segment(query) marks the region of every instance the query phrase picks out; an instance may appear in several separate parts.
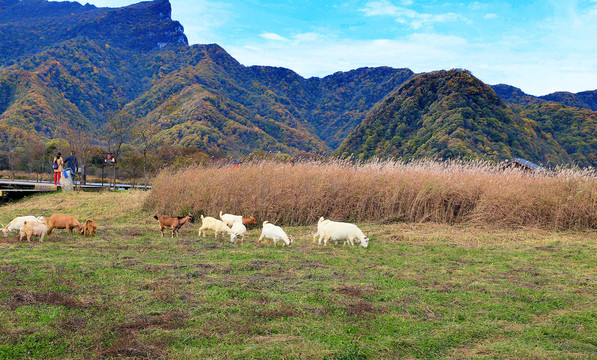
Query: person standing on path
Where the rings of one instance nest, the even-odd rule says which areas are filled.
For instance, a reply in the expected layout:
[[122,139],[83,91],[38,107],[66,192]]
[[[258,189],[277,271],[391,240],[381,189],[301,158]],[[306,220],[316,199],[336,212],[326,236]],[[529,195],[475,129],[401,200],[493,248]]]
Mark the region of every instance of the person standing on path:
[[60,183],[61,175],[62,171],[64,170],[63,165],[64,165],[64,161],[61,156],[61,152],[58,152],[56,157],[55,157],[53,161],[54,179],[54,183],[56,186]]
[[75,156],[75,152],[71,150],[71,154],[65,159],[66,165],[66,170],[70,169],[71,173],[74,174],[78,172],[78,162],[76,157]]
[[[75,176],[75,173],[78,172],[78,162],[74,151],[71,151],[71,154],[65,159],[65,163],[64,176],[66,178],[71,177],[67,180],[69,180],[69,185],[72,185],[72,186],[67,186],[67,191],[73,190],[73,186],[77,186],[74,180]],[[65,188],[62,189],[65,190]]]

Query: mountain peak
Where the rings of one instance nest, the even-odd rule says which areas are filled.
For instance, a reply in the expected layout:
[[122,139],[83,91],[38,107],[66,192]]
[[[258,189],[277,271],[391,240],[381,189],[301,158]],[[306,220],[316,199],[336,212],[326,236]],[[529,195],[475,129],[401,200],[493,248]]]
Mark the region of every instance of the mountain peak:
[[76,2],[51,2],[44,0],[24,0],[16,2],[12,0],[0,0],[0,36],[3,40],[0,44],[0,65],[9,63],[22,56],[32,55],[50,47],[78,38],[95,41],[102,46],[106,44],[123,48],[149,50],[170,45],[179,45],[188,46],[188,41],[182,25],[177,21],[171,21],[171,6],[169,0],[159,0],[144,2],[121,8],[98,8],[90,4],[82,5]]
[[391,156],[407,159],[429,157],[446,158],[459,158],[506,159],[513,156],[527,157],[540,162],[547,159],[536,150],[547,140],[524,130],[529,125],[510,111],[493,89],[465,70],[453,69],[420,74],[408,81],[377,104],[367,115],[364,121],[343,143],[338,150],[338,154],[342,156],[355,155],[362,159]]

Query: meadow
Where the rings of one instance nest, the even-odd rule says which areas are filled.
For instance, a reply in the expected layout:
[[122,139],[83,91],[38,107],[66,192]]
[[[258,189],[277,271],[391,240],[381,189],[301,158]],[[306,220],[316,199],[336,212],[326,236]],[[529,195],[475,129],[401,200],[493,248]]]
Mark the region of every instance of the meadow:
[[593,230],[554,231],[537,228],[509,228],[428,222],[358,223],[371,239],[369,249],[339,245],[318,248],[311,243],[315,225],[284,226],[296,243],[288,249],[256,245],[259,229],[252,229],[244,246],[197,235],[199,223],[184,225],[179,238],[160,237],[151,204],[153,193],[132,191],[97,193],[62,193],[36,196],[0,207],[0,224],[24,213],[47,215],[56,212],[73,214],[81,221],[90,217],[99,222],[98,236],[89,239],[57,230],[43,242],[17,242],[15,233],[0,242],[0,359],[98,358],[205,359],[259,359],[522,358],[545,359],[570,358],[587,359],[597,357],[597,233]]

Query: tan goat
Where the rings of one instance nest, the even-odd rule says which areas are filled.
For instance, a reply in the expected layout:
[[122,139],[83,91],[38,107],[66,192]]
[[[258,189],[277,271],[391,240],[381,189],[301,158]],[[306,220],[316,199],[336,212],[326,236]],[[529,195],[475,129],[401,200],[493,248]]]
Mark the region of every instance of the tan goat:
[[20,235],[20,241],[25,236],[27,237],[27,241],[30,242],[32,236],[40,236],[40,242],[43,242],[43,239],[47,231],[47,225],[45,219],[44,222],[34,221],[25,221],[24,224],[23,230]]
[[49,219],[49,225],[47,233],[49,236],[54,228],[59,229],[66,229],[71,234],[73,229],[79,229],[80,225],[78,221],[72,216],[63,214],[53,214]]

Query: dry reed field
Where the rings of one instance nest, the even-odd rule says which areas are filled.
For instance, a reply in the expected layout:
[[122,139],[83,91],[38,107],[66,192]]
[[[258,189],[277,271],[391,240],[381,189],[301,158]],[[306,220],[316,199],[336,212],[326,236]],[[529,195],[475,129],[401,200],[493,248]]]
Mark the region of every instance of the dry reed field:
[[366,222],[433,222],[449,224],[466,224],[515,228],[532,227],[547,229],[589,229],[597,227],[597,179],[593,170],[560,170],[547,174],[531,174],[515,169],[504,170],[496,166],[480,162],[452,162],[448,163],[425,161],[411,163],[379,161],[357,165],[342,161],[320,162],[306,162],[294,164],[277,163],[264,161],[244,164],[238,169],[230,165],[186,168],[177,172],[164,171],[154,181],[152,195],[145,204],[147,209],[160,213],[182,214],[191,211],[217,217],[220,211],[254,216],[260,219],[287,225],[314,224],[320,216],[341,221]]

